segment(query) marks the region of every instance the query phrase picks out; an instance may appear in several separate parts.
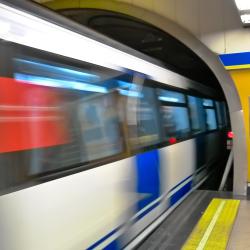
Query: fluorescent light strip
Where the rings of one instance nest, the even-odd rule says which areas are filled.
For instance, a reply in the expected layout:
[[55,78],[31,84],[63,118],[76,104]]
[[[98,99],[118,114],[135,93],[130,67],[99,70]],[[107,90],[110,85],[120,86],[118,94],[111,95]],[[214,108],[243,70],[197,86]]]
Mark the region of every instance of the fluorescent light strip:
[[140,93],[135,91],[131,91],[122,89],[118,89],[119,93],[122,95],[132,97],[141,98],[144,96]]
[[79,80],[85,81],[92,82],[92,83],[97,81],[100,80],[100,77],[96,75],[83,72],[74,70],[67,68],[59,67],[52,65],[42,63],[28,60],[22,59],[15,59],[16,62],[22,64],[20,65],[25,65],[32,66],[40,70],[47,71],[54,73],[64,74],[61,76],[69,77],[67,76],[74,77],[82,77]]
[[248,0],[235,0],[237,7],[240,11],[246,10],[250,10],[250,1]]
[[117,81],[119,85],[119,87],[124,88],[130,89],[135,88],[136,85],[130,82],[127,82],[119,80]]
[[188,87],[189,83],[184,83],[187,79],[177,74],[158,66],[109,46],[96,41],[79,34],[66,29],[21,11],[14,9],[3,4],[0,4],[0,38],[13,42],[64,56],[110,68],[118,70],[129,69],[148,75],[150,74],[151,78],[157,81],[164,83],[175,82],[176,87]]
[[175,102],[180,102],[179,99],[173,97],[159,96],[158,99],[162,101],[170,102],[174,102],[177,103]]
[[16,80],[23,81],[23,83],[44,86],[49,87],[62,88],[78,90],[93,92],[102,93],[107,93],[108,91],[105,87],[93,85],[85,83],[72,81],[68,81],[57,79],[28,75],[27,74],[15,73],[14,76]]
[[241,21],[245,24],[250,24],[250,14],[244,14],[239,17],[241,17]]

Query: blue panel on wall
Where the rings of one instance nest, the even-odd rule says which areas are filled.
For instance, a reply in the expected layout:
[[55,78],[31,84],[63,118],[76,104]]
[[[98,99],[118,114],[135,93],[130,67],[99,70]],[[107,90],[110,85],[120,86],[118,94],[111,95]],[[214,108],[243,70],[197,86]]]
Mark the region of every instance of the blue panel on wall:
[[230,66],[239,65],[250,64],[250,52],[244,52],[240,53],[224,54],[220,55],[220,58],[224,66]]

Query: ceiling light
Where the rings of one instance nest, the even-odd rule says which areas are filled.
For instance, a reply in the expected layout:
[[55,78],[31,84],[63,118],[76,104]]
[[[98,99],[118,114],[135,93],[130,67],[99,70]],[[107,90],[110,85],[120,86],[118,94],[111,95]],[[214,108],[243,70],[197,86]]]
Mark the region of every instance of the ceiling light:
[[250,0],[235,0],[236,5],[238,9],[241,20],[241,22],[242,22],[245,27],[246,25],[246,27],[250,25]]
[[240,11],[246,10],[250,10],[250,1],[248,0],[235,0],[237,7]]
[[14,73],[14,75],[15,79],[22,82],[23,83],[37,85],[49,87],[61,88],[77,90],[93,92],[102,93],[108,93],[108,91],[105,87],[101,86],[94,85],[86,83],[79,82],[73,81],[68,81],[46,77],[37,76],[19,73]]
[[241,16],[241,20],[243,23],[244,24],[250,24],[250,14],[244,14],[242,15]]

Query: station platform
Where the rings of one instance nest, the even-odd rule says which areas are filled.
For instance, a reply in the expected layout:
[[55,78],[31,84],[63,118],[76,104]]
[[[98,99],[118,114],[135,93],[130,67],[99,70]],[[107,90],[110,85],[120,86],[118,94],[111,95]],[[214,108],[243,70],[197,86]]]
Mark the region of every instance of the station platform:
[[204,249],[220,249],[241,250],[250,249],[250,243],[249,239],[250,231],[250,201],[245,197],[235,196],[230,192],[221,192],[196,190],[172,212],[166,220],[136,248],[140,250],[152,249],[158,250],[165,249],[171,250]]

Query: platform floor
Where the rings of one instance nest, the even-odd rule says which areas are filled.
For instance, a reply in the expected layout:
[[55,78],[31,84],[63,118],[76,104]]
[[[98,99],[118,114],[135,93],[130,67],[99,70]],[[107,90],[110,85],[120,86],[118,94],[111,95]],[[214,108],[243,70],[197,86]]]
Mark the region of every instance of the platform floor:
[[231,235],[228,245],[227,250],[245,250],[250,249],[250,201],[248,200],[241,200],[238,215],[235,222]]
[[229,192],[225,192],[205,191],[197,190],[192,193],[155,231],[136,249],[141,250],[152,249],[159,250],[163,249],[174,250],[180,250],[183,245],[184,244],[209,204],[213,198],[236,198],[241,200],[239,211],[236,219],[228,245],[228,249],[233,250],[241,250],[250,249],[250,242],[249,238],[250,234],[250,201],[245,200],[245,197],[235,197]]

